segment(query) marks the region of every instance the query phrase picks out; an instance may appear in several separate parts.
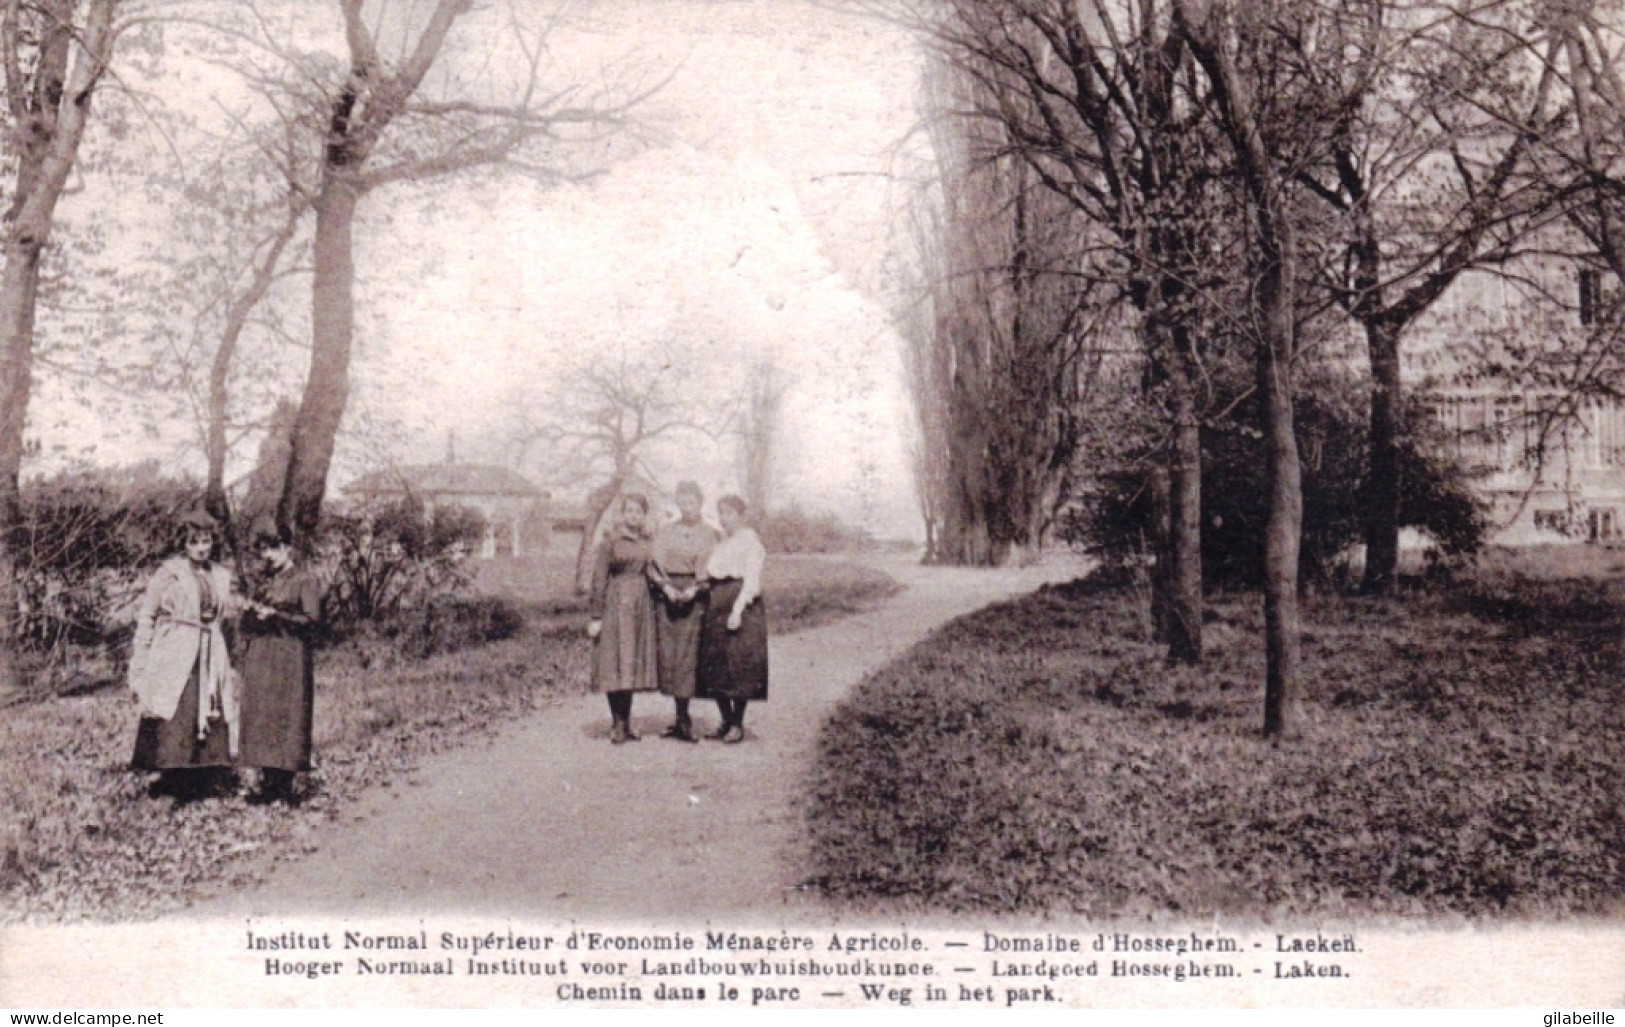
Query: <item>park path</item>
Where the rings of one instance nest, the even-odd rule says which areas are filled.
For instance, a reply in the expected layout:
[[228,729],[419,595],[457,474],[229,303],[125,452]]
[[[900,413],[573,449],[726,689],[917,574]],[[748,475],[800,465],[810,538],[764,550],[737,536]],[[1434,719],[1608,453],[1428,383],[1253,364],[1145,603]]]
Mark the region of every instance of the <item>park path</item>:
[[[377,789],[361,797],[354,815],[318,829],[312,855],[277,866],[261,887],[196,905],[183,916],[263,917],[310,913],[381,916],[444,912],[566,918],[605,924],[723,916],[733,923],[782,919],[805,901],[796,890],[799,816],[792,802],[812,761],[817,732],[834,704],[861,678],[953,617],[1078,573],[1076,562],[1055,559],[1033,567],[990,570],[920,567],[898,559],[884,566],[906,589],[873,612],[771,641],[772,700],[749,708],[745,745],[683,744],[656,737],[670,718],[669,700],[639,696],[633,722],[645,739],[618,747],[607,744],[607,714],[598,695],[568,700],[521,720],[489,742],[428,758],[414,776],[416,787]],[[715,727],[714,705],[696,704],[700,730]]]

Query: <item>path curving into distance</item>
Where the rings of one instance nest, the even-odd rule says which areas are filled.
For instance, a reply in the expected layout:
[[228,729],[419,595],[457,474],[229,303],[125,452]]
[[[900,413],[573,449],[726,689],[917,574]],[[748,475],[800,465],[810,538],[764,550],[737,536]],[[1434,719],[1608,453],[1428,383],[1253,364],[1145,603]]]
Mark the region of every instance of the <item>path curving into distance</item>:
[[[954,617],[1080,573],[1079,562],[1053,558],[1035,567],[998,569],[928,568],[895,559],[883,565],[906,589],[869,613],[771,641],[771,700],[750,706],[747,743],[740,745],[678,743],[656,737],[672,716],[669,699],[639,695],[633,719],[644,740],[615,747],[607,742],[608,715],[600,695],[573,698],[515,722],[493,740],[427,758],[413,776],[414,786],[381,788],[365,793],[343,818],[319,828],[312,855],[276,866],[259,888],[210,899],[179,915],[257,918],[312,914],[377,917],[439,913],[570,919],[607,925],[716,918],[740,925],[814,912],[796,889],[796,792],[813,759],[817,732],[834,705],[864,676]],[[708,733],[717,724],[714,704],[695,703],[697,729]]]

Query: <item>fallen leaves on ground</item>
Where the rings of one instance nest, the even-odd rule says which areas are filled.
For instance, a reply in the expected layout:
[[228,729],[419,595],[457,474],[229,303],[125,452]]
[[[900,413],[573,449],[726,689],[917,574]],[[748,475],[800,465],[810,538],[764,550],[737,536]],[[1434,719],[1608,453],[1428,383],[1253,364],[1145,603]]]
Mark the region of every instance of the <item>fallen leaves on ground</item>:
[[[590,646],[583,633],[584,615],[561,613],[527,595],[529,619],[518,637],[419,660],[373,645],[319,654],[314,733],[317,767],[304,784],[306,800],[295,807],[250,805],[238,790],[186,803],[147,796],[150,777],[127,770],[137,717],[124,689],[12,707],[0,721],[0,922],[50,922],[149,918],[225,889],[249,886],[277,860],[306,855],[322,823],[357,816],[356,798],[368,787],[409,781],[423,757],[491,734],[504,724],[565,696],[579,695],[589,687]],[[838,560],[777,560],[769,567],[774,632],[795,631],[871,607],[900,587],[885,573]],[[569,590],[543,582],[543,598]]]
[[1142,619],[1128,594],[1084,581],[964,617],[865,681],[825,726],[807,805],[816,884],[834,897],[859,903],[883,897],[929,909],[1067,911],[1091,914],[1546,914],[1616,912],[1625,893],[1625,707],[1619,700],[1624,594],[1608,582],[1493,583],[1393,600],[1313,600],[1306,605],[1300,729],[1286,741],[1262,737],[1262,608],[1256,596],[1211,597],[1203,668],[1168,667],[1159,648],[1136,639]]

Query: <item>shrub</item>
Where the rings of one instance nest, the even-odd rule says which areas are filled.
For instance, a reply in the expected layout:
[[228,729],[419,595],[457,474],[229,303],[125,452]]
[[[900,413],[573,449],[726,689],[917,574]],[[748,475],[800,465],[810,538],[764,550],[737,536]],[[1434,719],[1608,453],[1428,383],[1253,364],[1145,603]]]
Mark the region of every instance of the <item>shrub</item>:
[[478,511],[456,506],[438,506],[431,510],[413,496],[380,503],[330,517],[324,525],[321,548],[328,584],[325,602],[330,637],[337,639],[371,638],[384,641],[395,654],[417,659],[509,638],[517,634],[524,622],[518,607],[504,598],[470,595],[475,571],[468,555],[484,536],[486,522]]
[[769,552],[792,554],[824,554],[845,552],[868,546],[872,540],[866,531],[848,524],[830,512],[809,513],[796,506],[774,510],[759,519],[755,527]]
[[423,609],[440,596],[463,592],[473,577],[466,560],[470,550],[483,535],[485,523],[479,512],[449,505],[430,509],[413,496],[375,504],[326,518],[319,544],[319,559],[327,584],[325,610],[330,630],[337,638],[352,634],[364,625],[402,617],[404,611]]
[[[179,516],[200,504],[203,490],[190,480],[165,478],[152,466],[68,472],[24,484],[20,522],[11,540],[16,555],[22,621],[19,641],[34,694],[84,690],[122,678],[137,604],[154,566],[180,549]],[[429,513],[417,500],[404,499],[327,517],[316,544],[314,564],[326,586],[325,603],[332,637],[344,638],[366,629],[399,640],[404,652],[423,655],[510,636],[517,630],[517,611],[464,596],[471,577],[464,558],[485,531],[479,512],[446,506]]]
[[119,677],[138,595],[152,566],[179,548],[178,517],[200,501],[201,489],[190,481],[165,478],[151,464],[124,468],[69,471],[23,484],[20,521],[10,541],[17,558],[16,572],[22,620],[19,638],[36,690],[57,691],[65,683],[86,684],[87,668],[95,668],[92,677],[103,680]]
[[[1366,410],[1355,398],[1353,382],[1334,381],[1306,391],[1297,404],[1296,425],[1302,473],[1303,516],[1301,570],[1304,581],[1329,581],[1337,554],[1362,538],[1361,515],[1367,447]],[[1205,425],[1202,431],[1202,551],[1204,579],[1209,586],[1255,587],[1260,584],[1268,504],[1264,442],[1262,434],[1245,421]],[[1407,413],[1411,433],[1401,441],[1401,526],[1421,529],[1448,555],[1476,552],[1487,529],[1486,507],[1473,491],[1469,475],[1446,454],[1442,432],[1419,398]],[[1150,493],[1143,470],[1096,476],[1062,518],[1061,538],[1090,546],[1110,562],[1131,564],[1145,554],[1152,521]]]
[[[1303,479],[1302,577],[1308,581],[1328,581],[1336,554],[1363,539],[1361,519],[1367,452],[1367,412],[1341,391],[1326,389],[1309,393],[1298,403],[1297,424]],[[1204,565],[1211,579],[1221,584],[1253,587],[1260,583],[1267,498],[1262,439],[1250,431],[1212,432],[1204,441]],[[1487,524],[1483,505],[1473,492],[1468,475],[1448,456],[1434,421],[1420,403],[1413,403],[1408,420],[1415,430],[1400,443],[1400,524],[1422,530],[1447,554],[1471,552],[1480,547]]]

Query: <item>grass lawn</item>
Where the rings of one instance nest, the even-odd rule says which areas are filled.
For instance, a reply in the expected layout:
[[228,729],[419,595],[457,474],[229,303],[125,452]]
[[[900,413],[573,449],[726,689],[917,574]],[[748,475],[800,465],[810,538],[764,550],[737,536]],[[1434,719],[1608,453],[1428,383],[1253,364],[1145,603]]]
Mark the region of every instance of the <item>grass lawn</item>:
[[[771,555],[764,573],[764,588],[771,629],[776,635],[805,630],[861,611],[896,593],[901,587],[889,575],[866,564],[838,557]],[[481,566],[476,585],[483,591],[512,598],[531,613],[543,616],[585,615],[588,607],[586,596],[575,595],[569,585],[573,571],[574,548],[556,545],[542,557],[520,561],[492,561]]]
[[1625,705],[1619,700],[1625,587],[1616,579],[1556,580],[1503,554],[1456,588],[1384,601],[1327,598],[1306,600],[1301,732],[1285,742],[1262,738],[1262,603],[1257,596],[1210,596],[1206,667],[1175,670],[1137,636],[1141,620],[1128,593],[1104,584],[1076,582],[964,617],[865,681],[825,726],[807,807],[817,886],[838,900],[934,911],[1014,910],[1114,915],[1618,914],[1625,906]]
[[[585,601],[570,592],[570,554],[554,553],[539,560],[481,567],[479,589],[511,598],[526,613],[524,629],[511,639],[420,660],[407,660],[377,644],[349,645],[318,654],[315,744],[319,768],[312,774],[310,798],[297,809],[257,807],[231,797],[184,804],[145,796],[146,777],[126,770],[137,720],[123,688],[10,708],[0,718],[0,922],[137,919],[183,905],[190,898],[249,883],[272,860],[299,856],[320,823],[342,815],[363,787],[407,784],[422,756],[468,742],[557,699],[587,690],[590,648],[584,634]],[[867,608],[900,588],[888,575],[861,565],[826,559],[771,558],[765,577],[773,631],[784,634]]]

